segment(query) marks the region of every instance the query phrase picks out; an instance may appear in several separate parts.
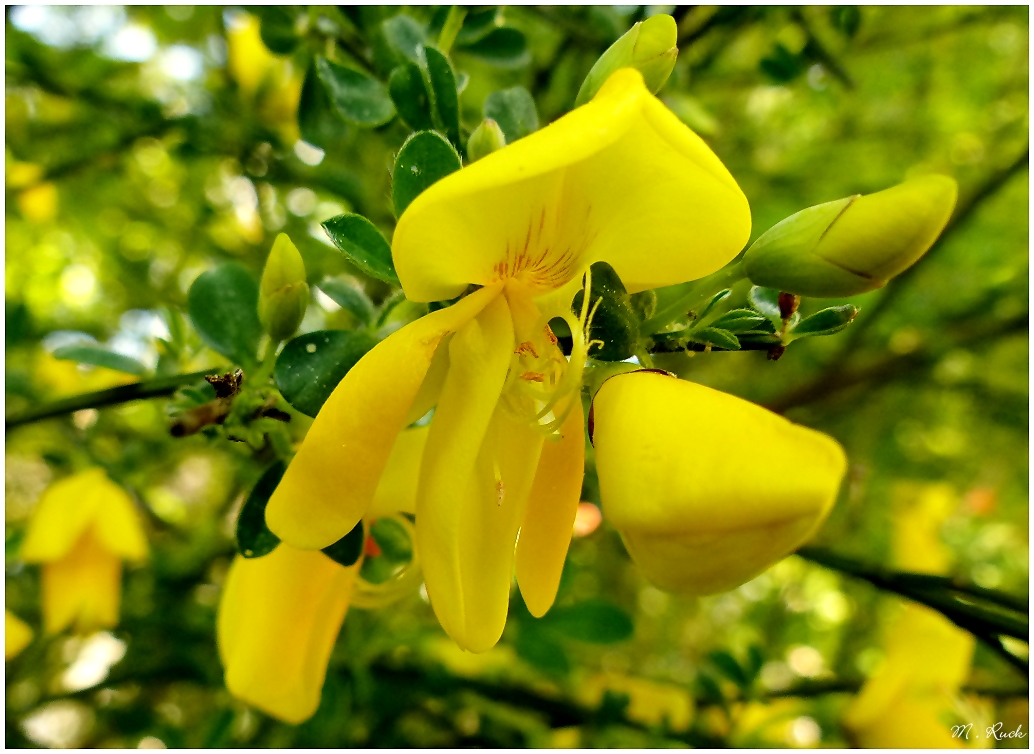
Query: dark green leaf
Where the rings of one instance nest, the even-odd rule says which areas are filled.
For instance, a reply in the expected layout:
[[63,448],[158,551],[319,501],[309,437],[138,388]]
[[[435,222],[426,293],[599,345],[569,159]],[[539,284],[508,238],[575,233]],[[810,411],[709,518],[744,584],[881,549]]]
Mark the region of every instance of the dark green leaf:
[[706,317],[717,304],[731,294],[731,289],[726,289],[714,295],[701,311],[698,315],[698,320],[701,320]]
[[702,672],[697,675],[696,682],[698,689],[695,695],[699,700],[714,704],[722,704],[725,700],[724,695],[718,682],[709,673]]
[[518,86],[494,92],[486,98],[483,109],[484,117],[495,120],[506,136],[507,143],[511,143],[537,130],[539,126],[535,102],[531,95],[524,87]]
[[258,296],[258,286],[253,276],[243,265],[234,262],[221,265],[200,275],[193,283],[188,294],[188,311],[194,327],[205,343],[214,350],[241,365],[250,364],[254,362],[259,341],[263,331],[257,314]]
[[265,511],[269,500],[279,483],[286,469],[286,463],[279,461],[268,468],[261,476],[249,495],[240,512],[236,526],[236,541],[238,551],[246,558],[262,557],[273,551],[281,540],[267,528],[265,517]]
[[351,213],[346,213],[327,220],[322,225],[333,243],[362,271],[373,278],[397,285],[398,279],[393,265],[390,246],[378,229],[365,217]]
[[735,658],[728,652],[724,650],[720,650],[709,653],[708,658],[713,665],[725,676],[742,688],[746,686],[749,682],[746,674]]
[[847,37],[851,38],[855,36],[860,26],[861,20],[861,14],[858,6],[846,5],[848,6],[833,6],[829,9],[831,24]]
[[327,278],[318,286],[327,296],[344,309],[354,315],[359,322],[365,325],[370,323],[373,319],[375,312],[374,306],[366,294],[355,285],[336,278]]
[[461,46],[473,44],[488,35],[500,23],[500,12],[498,7],[492,7],[482,10],[471,10],[464,19],[464,23],[456,37],[455,44]]
[[603,644],[624,641],[632,636],[634,627],[631,617],[619,607],[601,600],[587,600],[567,607],[555,607],[540,620],[542,624],[571,638],[592,643]]
[[102,367],[134,375],[141,376],[148,372],[147,367],[136,359],[117,353],[101,347],[83,344],[85,345],[72,345],[60,347],[54,350],[53,355],[56,359],[73,361],[83,364]]
[[548,631],[538,630],[534,624],[527,623],[522,626],[519,634],[515,642],[515,648],[517,655],[534,667],[547,672],[557,674],[566,674],[570,669],[570,664],[564,647]]
[[780,292],[774,289],[757,286],[752,286],[748,294],[748,298],[752,306],[772,323],[774,327],[778,329],[782,327],[782,318],[778,300]]
[[359,521],[349,533],[333,544],[322,549],[323,553],[342,566],[349,567],[355,564],[363,552],[364,540],[364,531],[363,522]]
[[501,67],[520,67],[528,64],[531,59],[523,33],[515,28],[509,27],[496,27],[476,42],[463,46],[463,51],[479,58],[488,63]]
[[420,23],[406,14],[398,14],[382,22],[382,29],[384,36],[394,53],[404,60],[408,60],[414,63],[418,62],[418,48],[426,42],[424,30]]
[[792,54],[782,43],[777,43],[771,54],[760,61],[760,68],[773,79],[778,82],[788,82],[800,75],[805,69],[806,61],[802,56]]
[[421,131],[409,137],[396,157],[393,171],[392,198],[396,216],[400,217],[412,201],[424,190],[442,178],[461,168],[460,156],[446,138],[433,131]]
[[764,664],[764,656],[760,647],[752,644],[748,649],[748,660],[745,668],[749,682],[753,682],[757,677]]
[[[596,262],[591,267],[590,309],[596,306],[590,327],[590,340],[602,341],[602,346],[597,344],[591,348],[589,355],[596,359],[604,361],[621,361],[633,355],[638,345],[639,335],[638,318],[622,282],[614,269],[607,262]],[[572,310],[577,316],[580,312],[584,295],[584,290],[577,293],[572,303]]]
[[841,331],[849,325],[858,313],[858,309],[851,305],[841,305],[824,309],[796,323],[790,330],[791,337],[795,339],[801,337],[830,335]]
[[317,57],[316,65],[319,76],[325,86],[330,100],[342,117],[358,126],[367,127],[375,127],[385,124],[395,116],[395,109],[387,89],[381,82],[361,72],[338,65],[321,57]]
[[260,35],[263,42],[268,49],[277,54],[284,55],[291,53],[297,46],[300,40],[296,32],[294,11],[283,6],[269,5],[271,6],[257,6],[256,10],[260,20]]
[[376,344],[376,340],[362,332],[325,330],[307,333],[289,341],[279,355],[274,368],[274,377],[278,388],[283,396],[294,408],[307,415],[314,417],[340,381],[365,353]]
[[733,333],[739,333],[757,330],[761,326],[765,325],[768,321],[765,317],[750,309],[736,309],[728,311],[712,321],[710,327],[726,330]]
[[728,331],[711,327],[702,327],[693,329],[688,332],[688,337],[695,342],[728,350],[740,350],[740,345],[739,341],[735,335]]
[[447,58],[439,51],[432,47],[421,47],[420,52],[420,63],[431,98],[432,112],[435,127],[444,134],[458,149],[460,145],[459,136],[459,115],[458,92],[455,75]]
[[330,100],[325,87],[319,77],[315,63],[311,63],[305,76],[299,103],[298,116],[299,131],[302,139],[311,144],[322,147],[343,135],[348,127]]
[[424,78],[418,65],[407,62],[394,69],[389,77],[388,86],[390,94],[399,115],[407,126],[413,130],[429,130],[434,127],[431,112],[431,104]]

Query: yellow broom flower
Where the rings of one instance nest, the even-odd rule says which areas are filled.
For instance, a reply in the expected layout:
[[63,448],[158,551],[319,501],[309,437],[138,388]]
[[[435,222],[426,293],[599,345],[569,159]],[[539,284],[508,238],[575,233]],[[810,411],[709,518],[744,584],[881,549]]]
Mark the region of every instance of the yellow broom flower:
[[127,493],[108,478],[102,469],[94,468],[57,481],[45,490],[30,520],[20,554],[25,563],[42,563],[42,605],[45,633],[54,634],[74,625],[75,631],[86,632],[98,628],[115,626],[118,622],[122,560],[140,561],[148,556],[148,546],[137,512]]
[[28,625],[8,610],[5,610],[5,659],[10,659],[20,653],[32,641],[33,631]]
[[[612,75],[593,100],[545,128],[487,156],[435,184],[414,200],[399,220],[393,240],[393,260],[407,298],[421,302],[455,298],[473,285],[481,287],[449,307],[432,313],[394,333],[372,350],[348,373],[325,404],[266,509],[271,531],[293,547],[317,550],[339,540],[366,514],[399,431],[435,407],[421,464],[416,502],[418,543],[429,597],[443,628],[466,650],[483,651],[496,644],[505,623],[512,569],[531,612],[541,616],[553,603],[579,500],[584,452],[580,394],[590,294],[577,318],[569,308],[591,263],[602,260],[612,265],[630,292],[700,278],[726,265],[742,247],[750,233],[749,207],[741,190],[712,151],[648,91],[639,72],[623,68]],[[554,316],[567,319],[574,341],[570,359],[563,357],[547,324]]]

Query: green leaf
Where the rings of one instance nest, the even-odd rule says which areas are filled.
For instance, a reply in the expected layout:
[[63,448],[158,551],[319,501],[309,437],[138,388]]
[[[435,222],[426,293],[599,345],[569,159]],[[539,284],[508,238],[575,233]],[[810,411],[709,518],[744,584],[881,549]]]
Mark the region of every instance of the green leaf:
[[236,527],[236,541],[238,551],[246,558],[256,558],[269,554],[279,545],[280,539],[268,529],[265,519],[265,511],[269,500],[279,483],[286,469],[286,464],[282,461],[277,461],[264,472],[253,488],[242,508],[238,517]]
[[315,63],[311,63],[307,69],[299,101],[298,118],[299,131],[302,139],[311,144],[322,147],[342,136],[347,129],[347,125],[331,102],[324,85],[319,77]]
[[470,45],[482,39],[498,26],[500,19],[500,9],[496,7],[490,7],[483,10],[470,10],[464,20],[463,25],[458,33],[454,45]]
[[747,674],[748,681],[753,682],[758,676],[764,664],[764,656],[760,647],[752,644],[748,649],[748,658],[745,669]]
[[733,333],[738,333],[754,331],[769,323],[767,319],[751,309],[734,309],[723,314],[711,322],[710,326],[713,328],[726,330]]
[[708,658],[713,665],[725,676],[742,688],[748,685],[749,681],[743,669],[732,655],[728,651],[722,650],[710,652]]
[[698,315],[697,319],[700,320],[704,319],[718,303],[727,297],[731,294],[731,289],[726,289],[714,295],[708,303],[704,307]]
[[826,308],[800,321],[789,330],[790,339],[813,336],[822,336],[834,334],[843,330],[851,323],[858,313],[858,309],[850,304]]
[[295,49],[300,41],[296,31],[294,14],[284,6],[268,5],[270,6],[256,6],[254,11],[260,17],[260,35],[263,42],[270,51],[280,55],[287,55]]
[[83,364],[102,367],[129,374],[140,376],[145,375],[148,371],[146,366],[134,358],[120,354],[98,346],[85,345],[72,345],[60,347],[54,350],[53,355],[56,359],[73,361]]
[[306,415],[315,417],[326,400],[343,377],[377,341],[366,333],[335,330],[325,330],[304,334],[289,341],[278,356],[274,370],[274,377],[278,388],[285,399],[295,408]]
[[[639,339],[639,321],[622,281],[614,269],[607,262],[596,262],[591,267],[590,309],[596,306],[590,328],[589,338],[603,343],[592,346],[588,354],[595,359],[605,361],[622,361],[634,355]],[[584,289],[577,293],[572,303],[572,310],[577,316],[580,312],[584,295]]]
[[322,549],[323,553],[342,566],[349,567],[356,563],[363,551],[364,539],[364,531],[363,522],[359,521],[349,533],[336,542]]
[[541,619],[541,624],[557,631],[568,637],[582,641],[599,644],[615,643],[626,640],[632,636],[634,628],[631,617],[622,609],[608,602],[600,600],[588,600],[565,607],[555,607]]
[[686,334],[692,341],[716,347],[734,351],[741,348],[739,341],[736,336],[729,331],[712,327],[703,327],[693,329]]
[[319,289],[340,306],[354,315],[359,322],[365,325],[369,324],[373,319],[375,314],[375,307],[366,294],[355,285],[337,278],[328,278],[319,284]]
[[461,168],[461,163],[458,153],[445,137],[433,131],[421,131],[410,136],[404,144],[395,159],[392,179],[392,199],[396,214],[399,218],[412,201],[427,188],[442,178]]
[[451,143],[459,149],[459,114],[458,91],[455,75],[447,58],[439,51],[432,47],[421,47],[420,52],[420,65],[425,77],[425,82],[431,95],[432,115],[436,128],[447,136]]
[[757,286],[752,286],[748,294],[748,298],[752,306],[771,322],[776,329],[782,328],[782,318],[778,300],[780,292],[774,289]]
[[316,66],[319,76],[325,87],[330,100],[339,113],[348,121],[362,127],[376,127],[389,122],[395,115],[394,105],[386,87],[379,81],[361,72],[331,62],[322,57],[316,57]]
[[760,68],[773,79],[778,82],[788,82],[800,75],[806,67],[806,61],[803,56],[793,54],[781,43],[776,43],[772,52],[760,61]]
[[539,129],[538,116],[534,100],[531,95],[524,87],[516,86],[509,89],[493,92],[486,98],[483,109],[484,117],[495,120],[506,136],[507,143],[511,143]]
[[390,246],[378,229],[365,217],[352,213],[346,213],[325,221],[322,226],[337,248],[343,252],[350,261],[366,274],[373,278],[397,285],[399,281],[393,265]]
[[407,14],[398,14],[382,22],[382,30],[389,47],[401,58],[415,63],[419,61],[418,50],[426,41],[424,30],[420,23]]
[[188,310],[193,326],[205,343],[214,350],[241,365],[250,364],[254,362],[259,341],[263,331],[258,316],[258,285],[251,273],[241,264],[232,262],[223,264],[200,275],[193,283],[188,293]]
[[471,44],[462,46],[463,51],[488,63],[500,67],[518,67],[526,65],[531,61],[524,34],[516,28],[510,27],[498,27],[493,29],[482,38]]
[[389,93],[402,120],[412,130],[431,130],[434,126],[431,114],[431,103],[421,70],[417,64],[407,62],[394,69],[389,78],[388,85]]
[[861,15],[858,6],[849,5],[843,6],[833,6],[829,9],[831,24],[848,38],[853,38],[856,34],[860,26],[861,20]]
[[518,656],[534,667],[552,674],[567,674],[570,670],[570,663],[564,648],[549,632],[537,629],[533,623],[525,623],[518,634],[514,647]]

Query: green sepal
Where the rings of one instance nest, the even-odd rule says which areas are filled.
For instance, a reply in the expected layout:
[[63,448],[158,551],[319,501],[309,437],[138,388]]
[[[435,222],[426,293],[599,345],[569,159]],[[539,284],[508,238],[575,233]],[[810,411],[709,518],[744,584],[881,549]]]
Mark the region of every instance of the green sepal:
[[282,461],[277,461],[264,472],[256,483],[241,509],[236,525],[235,532],[237,550],[244,558],[257,558],[271,553],[280,543],[279,537],[269,530],[265,520],[265,512],[268,501],[279,484],[287,465]]
[[349,533],[336,542],[322,549],[323,553],[340,565],[347,567],[353,566],[359,559],[363,552],[364,540],[364,529],[363,522],[359,521]]

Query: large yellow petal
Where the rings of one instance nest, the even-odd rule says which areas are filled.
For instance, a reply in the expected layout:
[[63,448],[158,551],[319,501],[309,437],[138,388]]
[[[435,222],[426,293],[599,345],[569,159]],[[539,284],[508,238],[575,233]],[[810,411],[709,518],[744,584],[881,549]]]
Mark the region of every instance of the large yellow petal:
[[485,651],[496,643],[505,623],[512,569],[514,545],[542,439],[533,428],[510,420],[497,405],[513,352],[513,328],[506,300],[500,297],[453,337],[450,347],[450,367],[430,429],[422,464],[417,503],[417,544],[424,567],[426,587],[432,605],[444,629],[462,647],[471,651]]
[[561,428],[559,441],[548,440],[544,443],[516,549],[516,576],[522,595],[532,615],[540,617],[546,613],[555,599],[563,566],[572,536],[574,522],[580,500],[584,471],[584,449],[583,413],[580,400],[576,398],[576,403]]
[[399,330],[372,349],[349,371],[325,403],[268,504],[266,515],[269,528],[288,544],[305,549],[320,549],[342,538],[363,517],[372,500],[398,434],[405,427],[407,416],[425,377],[437,347],[448,333],[458,330],[499,294],[498,288],[479,290],[452,306],[429,314]]
[[235,558],[227,576],[217,618],[217,639],[227,687],[233,694],[271,715],[291,723],[299,723],[311,716],[317,709],[330,655],[347,610],[358,566],[344,568],[320,552],[300,550],[282,543],[269,555],[255,559]]
[[835,501],[847,461],[838,442],[739,398],[706,387],[661,374],[640,371],[614,376],[602,385],[594,400],[594,444],[604,516],[620,531],[631,556],[659,587],[701,595],[726,590],[752,578],[807,540],[822,523]]
[[118,621],[121,580],[121,560],[102,546],[92,526],[80,538],[66,555],[59,560],[44,563],[41,574],[41,597],[45,631],[49,634],[57,633],[74,624],[76,630],[85,633],[97,628],[114,627]]
[[27,562],[45,562],[57,560],[67,555],[94,521],[97,509],[103,497],[97,493],[107,480],[105,473],[101,468],[93,468],[59,480],[52,484],[44,491],[33,512],[20,551],[20,557]]
[[639,73],[631,68],[616,71],[593,100],[547,127],[444,178],[415,199],[400,219],[393,238],[393,259],[406,296],[417,302],[455,297],[470,283],[486,285],[514,275],[543,291],[561,286],[592,261],[604,260],[613,265],[630,291],[693,280],[721,268],[738,253],[750,235],[750,215],[746,197],[709,147],[648,92]]
[[33,635],[32,629],[23,621],[9,611],[5,609],[5,659],[10,659],[18,654],[31,642]]

